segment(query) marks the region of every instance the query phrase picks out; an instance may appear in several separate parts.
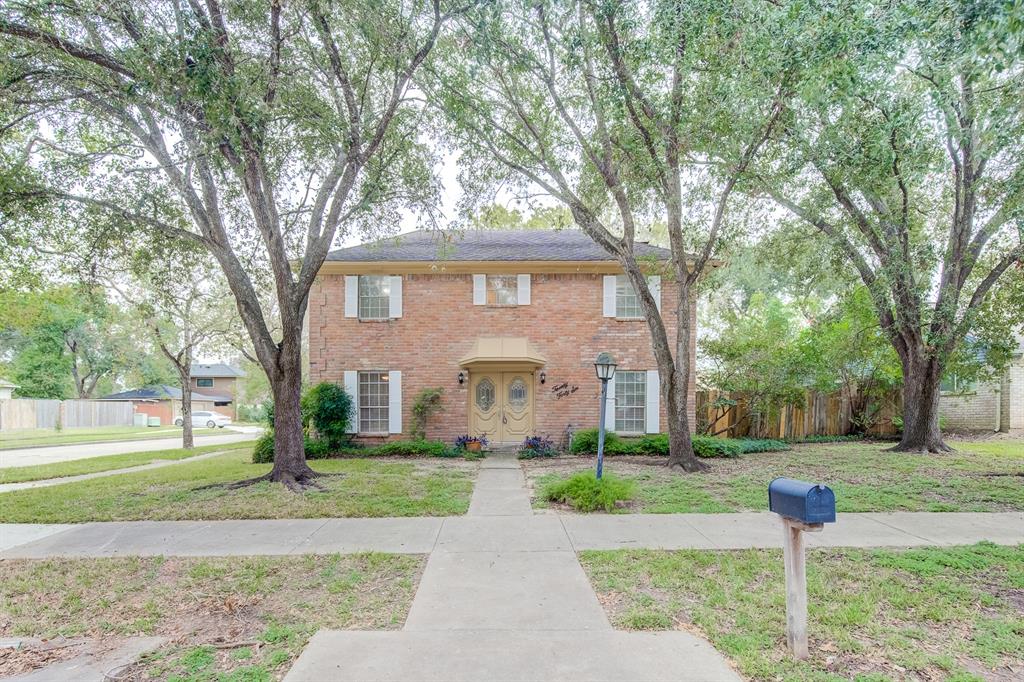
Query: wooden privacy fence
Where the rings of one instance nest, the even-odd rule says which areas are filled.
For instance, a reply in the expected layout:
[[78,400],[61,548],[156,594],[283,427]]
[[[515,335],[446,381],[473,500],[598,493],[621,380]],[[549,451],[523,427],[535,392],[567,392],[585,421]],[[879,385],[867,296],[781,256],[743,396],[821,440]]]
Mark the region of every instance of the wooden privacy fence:
[[122,426],[131,426],[133,422],[134,407],[130,401],[61,400],[30,399],[0,400],[0,431],[9,431],[21,429],[42,429],[67,428]]
[[[800,439],[812,436],[830,436],[847,435],[853,431],[851,402],[848,396],[839,392],[829,394],[808,390],[802,403],[788,404],[769,412],[752,411],[748,397],[740,393],[728,394],[713,390],[703,390],[696,393],[697,428],[702,433],[725,436],[788,439]],[[901,413],[898,392],[876,402],[871,409],[873,417],[866,431],[869,435],[888,436],[897,434],[899,430],[893,423],[893,418]],[[720,397],[736,403],[728,406]]]

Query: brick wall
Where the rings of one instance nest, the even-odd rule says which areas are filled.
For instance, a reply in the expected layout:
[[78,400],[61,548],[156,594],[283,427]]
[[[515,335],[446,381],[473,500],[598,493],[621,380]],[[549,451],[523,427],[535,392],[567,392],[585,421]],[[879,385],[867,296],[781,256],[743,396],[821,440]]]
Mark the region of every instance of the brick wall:
[[976,391],[960,395],[949,394],[940,396],[939,410],[945,428],[951,430],[994,430],[998,408],[1000,393],[999,389],[1000,381],[995,381],[977,384]]
[[[507,307],[473,306],[472,274],[412,274],[403,276],[403,317],[380,323],[344,317],[344,275],[321,275],[311,290],[309,308],[309,374],[311,382],[330,381],[343,384],[345,370],[402,370],[403,428],[407,433],[411,423],[411,406],[418,392],[427,387],[444,388],[443,410],[433,417],[426,436],[448,440],[468,431],[468,378],[460,387],[458,359],[469,353],[477,337],[526,337],[546,359],[546,384],[539,385],[540,369],[534,374],[535,432],[558,440],[570,423],[577,430],[598,425],[600,384],[594,373],[593,360],[601,350],[613,353],[621,370],[656,370],[645,320],[619,320],[602,317],[603,286],[601,274],[532,274],[531,279],[531,305]],[[668,282],[662,284],[662,309],[670,339],[674,344],[676,289]],[[564,383],[578,390],[559,399],[551,389]],[[695,381],[690,383],[689,416],[693,424]],[[663,403],[660,422],[663,431],[667,429]],[[695,328],[695,307],[691,308],[691,320]],[[695,354],[695,341],[691,343],[691,359]]]

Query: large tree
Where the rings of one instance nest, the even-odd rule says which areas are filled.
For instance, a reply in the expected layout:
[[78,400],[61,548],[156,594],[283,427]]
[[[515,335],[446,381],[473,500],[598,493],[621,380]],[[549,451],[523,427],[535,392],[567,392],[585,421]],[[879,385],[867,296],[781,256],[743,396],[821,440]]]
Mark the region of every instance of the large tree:
[[[268,478],[298,490],[315,484],[316,473],[305,462],[300,411],[302,326],[310,287],[336,237],[370,225],[397,225],[397,206],[430,203],[435,192],[430,170],[431,153],[417,136],[422,111],[410,81],[432,49],[447,15],[441,0],[362,2],[227,3],[216,0],[54,3],[42,1],[6,2],[0,22],[0,68],[4,77],[0,130],[21,145],[4,147],[0,205],[6,223],[38,217],[40,202],[52,207],[66,224],[85,212],[96,213],[148,230],[201,244],[222,269],[255,352],[270,381],[275,402],[275,461]],[[271,289],[281,324],[275,335],[258,293]]]
[[[568,208],[578,226],[620,264],[639,299],[650,333],[668,419],[671,467],[693,472],[704,467],[693,453],[688,408],[692,333],[689,316],[698,282],[725,233],[730,201],[750,162],[775,125],[781,106],[747,107],[742,87],[782,94],[788,85],[786,64],[738,84],[731,75],[749,50],[761,49],[779,12],[764,3],[740,3],[738,10],[712,1],[690,3],[569,0],[519,0],[484,6],[461,22],[429,88],[442,104],[463,152],[463,180],[471,195],[485,195],[496,183],[518,188],[523,194],[544,193]],[[639,259],[635,248],[655,222],[664,226],[672,258],[664,267]],[[653,271],[663,275],[663,286],[676,288],[674,341],[660,312],[646,275]],[[730,134],[722,144],[717,139],[727,128]]]
[[[903,373],[904,430],[896,451],[946,452],[938,421],[940,381],[951,358],[975,325],[987,298],[1009,272],[1020,276],[1024,252],[1024,66],[1019,15],[1014,16],[1014,5],[991,0],[923,2],[908,0],[891,4],[849,3],[841,8],[811,8],[811,20],[798,23],[799,37],[778,50],[804,65],[805,86],[787,104],[785,124],[759,168],[760,188],[781,206],[834,241],[867,287],[882,329],[898,355]],[[743,66],[759,69],[756,60]]]

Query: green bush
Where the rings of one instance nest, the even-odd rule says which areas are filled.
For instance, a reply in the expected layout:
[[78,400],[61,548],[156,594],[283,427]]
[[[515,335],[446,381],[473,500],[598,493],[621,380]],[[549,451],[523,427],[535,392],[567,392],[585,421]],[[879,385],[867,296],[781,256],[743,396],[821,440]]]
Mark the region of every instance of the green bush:
[[463,454],[443,441],[418,439],[387,442],[379,446],[368,448],[362,453],[368,456],[418,456],[441,457],[457,457]]
[[790,445],[785,441],[773,439],[739,439],[736,441],[740,446],[743,454],[769,452],[786,451],[791,449]]
[[786,439],[786,443],[822,443],[845,442],[864,440],[864,436],[860,434],[848,434],[846,435],[812,435],[801,438],[791,439]]
[[[571,454],[596,454],[598,443],[598,429],[586,429],[574,433],[570,449]],[[626,455],[643,454],[639,449],[636,442],[624,440],[614,432],[606,431],[604,451],[606,455]]]
[[324,439],[330,448],[338,448],[347,441],[353,404],[352,399],[343,388],[334,383],[324,382],[312,387],[302,396],[301,403],[303,425],[308,431],[311,426],[318,439]]
[[255,444],[252,456],[252,463],[269,463],[273,462],[274,454],[274,434],[272,430],[268,430],[258,438]]
[[543,489],[543,497],[549,501],[565,503],[582,512],[589,512],[599,509],[609,512],[615,508],[617,502],[631,500],[634,496],[634,485],[632,481],[606,475],[599,481],[593,471],[576,473],[567,479],[550,483]]
[[692,440],[695,453],[698,457],[705,458],[732,458],[739,457],[743,451],[737,440],[703,436],[694,436]]

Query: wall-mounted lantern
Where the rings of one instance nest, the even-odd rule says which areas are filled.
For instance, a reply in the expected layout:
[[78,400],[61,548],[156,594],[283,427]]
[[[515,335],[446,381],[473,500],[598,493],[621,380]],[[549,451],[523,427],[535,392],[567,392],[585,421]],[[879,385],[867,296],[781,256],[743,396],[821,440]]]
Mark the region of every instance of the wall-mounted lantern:
[[545,371],[541,371],[539,377],[541,386],[542,385],[544,385],[546,381],[546,373]]
[[462,385],[465,383],[465,373],[461,371],[458,374],[457,379],[459,384]]

